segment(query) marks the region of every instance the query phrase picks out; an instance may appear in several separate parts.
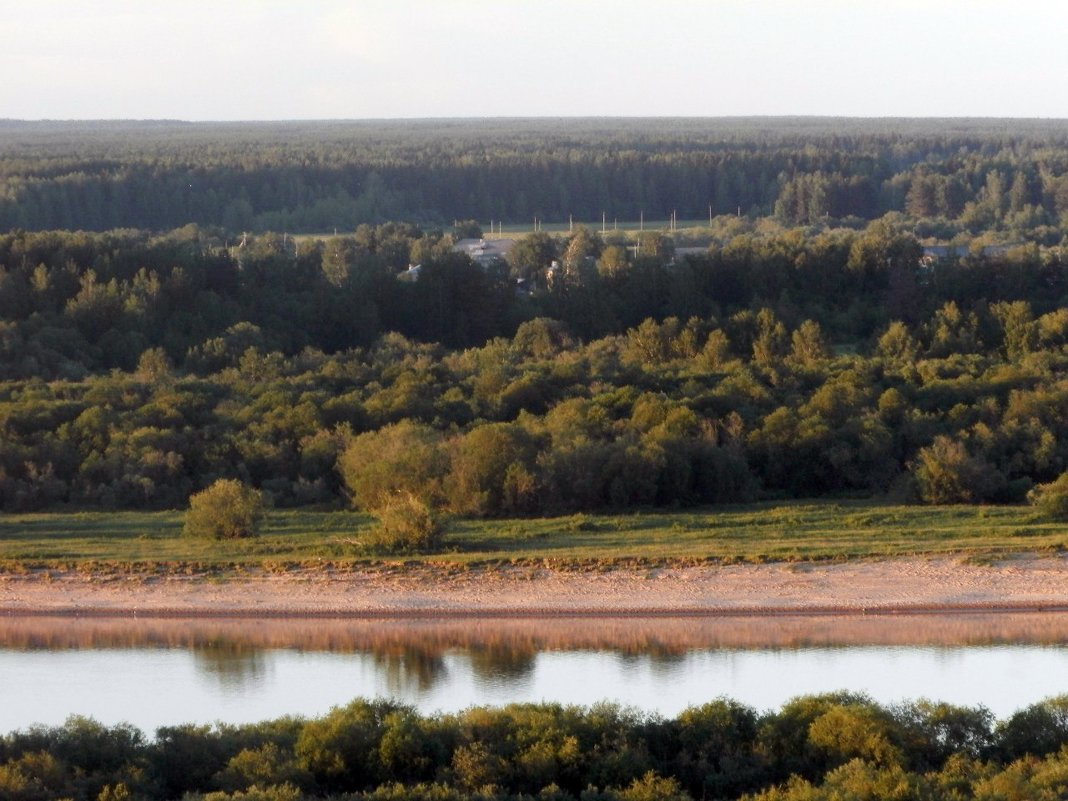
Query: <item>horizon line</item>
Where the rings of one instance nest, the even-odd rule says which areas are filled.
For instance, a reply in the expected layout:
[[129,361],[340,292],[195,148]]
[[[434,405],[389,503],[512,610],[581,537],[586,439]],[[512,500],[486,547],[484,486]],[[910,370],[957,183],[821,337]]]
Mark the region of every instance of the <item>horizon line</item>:
[[48,124],[105,123],[178,124],[186,125],[215,124],[345,123],[382,122],[455,122],[510,121],[544,122],[553,121],[609,121],[613,120],[644,121],[668,120],[709,121],[767,120],[778,121],[798,120],[815,121],[925,121],[1068,122],[1068,117],[1034,116],[946,115],[934,116],[890,115],[807,114],[785,113],[781,114],[668,115],[526,115],[444,116],[319,117],[221,119],[217,118],[194,119],[162,117],[44,117],[36,118],[0,117],[0,124]]

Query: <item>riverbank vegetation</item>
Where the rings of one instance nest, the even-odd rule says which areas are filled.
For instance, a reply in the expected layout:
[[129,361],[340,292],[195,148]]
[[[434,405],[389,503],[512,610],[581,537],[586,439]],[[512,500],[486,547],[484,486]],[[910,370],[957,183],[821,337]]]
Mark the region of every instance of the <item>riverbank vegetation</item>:
[[925,701],[882,706],[861,695],[840,693],[797,698],[776,711],[764,712],[721,698],[667,719],[608,704],[579,708],[549,704],[470,709],[460,713],[425,716],[394,702],[357,700],[315,719],[283,718],[252,725],[172,726],[159,729],[151,741],[130,725],[109,727],[77,717],[60,726],[15,731],[0,738],[0,794],[12,801],[67,797],[79,801],[107,799],[185,799],[189,801],[295,801],[302,798],[389,799],[567,799],[637,801],[657,799],[751,799],[765,801],[956,799],[1063,798],[1068,789],[1068,697],[1050,698],[996,722],[987,710]]
[[[891,505],[1021,505],[1015,526],[1041,540],[1059,514],[1068,462],[1068,200],[1068,134],[1055,123],[848,123],[792,119],[758,129],[752,121],[633,121],[621,125],[499,122],[414,125],[406,139],[387,123],[298,126],[81,125],[0,122],[1,220],[26,227],[0,235],[0,510],[11,513],[181,509],[215,481],[239,481],[275,508],[366,511],[379,521],[360,536],[401,552],[466,546],[487,518],[499,529],[547,526],[541,519],[816,499],[818,505],[860,499]],[[506,258],[480,264],[452,248],[457,237],[481,235],[490,196],[547,216],[573,201],[580,216],[611,197],[629,217],[669,189],[695,201],[716,192],[708,224],[696,229],[540,231],[520,238]],[[285,229],[336,195],[340,181],[352,190],[331,213],[349,227],[323,237],[245,231],[267,223]],[[46,226],[132,226],[102,232],[25,230]],[[498,219],[522,219],[518,206],[494,213]],[[383,221],[402,212],[420,223]]]
[[[516,562],[570,568],[721,562],[725,563],[958,554],[963,558],[999,558],[1022,552],[1056,553],[1068,549],[1068,532],[1062,523],[1049,522],[1025,506],[896,506],[866,501],[763,503],[720,509],[649,511],[621,514],[577,514],[549,518],[451,519],[439,553],[424,555],[409,553],[402,558],[409,567],[420,563],[477,567]],[[196,566],[213,572],[252,569],[276,570],[398,562],[374,546],[375,518],[357,511],[272,510],[256,537],[218,540],[184,537],[182,512],[100,512],[15,514],[0,517],[0,567],[9,571],[31,568],[134,569],[187,570]]]

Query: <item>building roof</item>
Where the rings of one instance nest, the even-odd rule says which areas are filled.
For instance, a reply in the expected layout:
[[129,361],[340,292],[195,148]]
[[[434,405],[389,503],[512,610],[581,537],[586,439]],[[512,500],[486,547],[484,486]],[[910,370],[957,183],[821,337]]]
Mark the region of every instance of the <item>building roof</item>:
[[483,262],[498,259],[504,259],[517,242],[512,239],[484,239],[466,238],[458,241],[453,245],[452,251],[465,254],[475,261]]

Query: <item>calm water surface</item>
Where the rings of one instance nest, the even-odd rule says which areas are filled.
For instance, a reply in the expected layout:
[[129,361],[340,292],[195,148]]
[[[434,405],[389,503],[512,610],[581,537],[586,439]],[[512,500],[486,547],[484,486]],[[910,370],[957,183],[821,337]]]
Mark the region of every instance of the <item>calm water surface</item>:
[[924,697],[968,705],[984,704],[1000,717],[1045,697],[1068,692],[1068,615],[1048,614],[742,619],[431,621],[146,621],[19,618],[0,619],[0,733],[38,723],[59,724],[71,713],[91,716],[105,723],[130,722],[146,731],[183,722],[250,722],[289,714],[314,716],[357,696],[398,698],[425,712],[525,701],[551,701],[587,705],[604,699],[668,715],[719,696],[731,696],[759,709],[774,708],[796,695],[843,689],[861,691],[884,703]]

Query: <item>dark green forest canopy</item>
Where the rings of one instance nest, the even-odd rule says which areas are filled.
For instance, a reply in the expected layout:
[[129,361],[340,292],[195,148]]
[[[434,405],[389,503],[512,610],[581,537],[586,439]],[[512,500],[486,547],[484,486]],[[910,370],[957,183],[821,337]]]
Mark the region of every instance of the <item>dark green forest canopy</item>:
[[[158,236],[135,231],[11,233],[0,237],[0,506],[12,510],[73,506],[172,507],[219,477],[239,478],[271,493],[277,504],[334,503],[359,492],[361,476],[344,473],[346,451],[386,454],[377,462],[391,491],[418,491],[433,505],[466,515],[504,515],[734,502],[756,497],[852,495],[948,502],[1021,501],[1033,484],[1052,483],[1068,466],[1068,270],[1058,247],[1030,246],[925,259],[915,235],[891,218],[863,229],[789,230],[745,223],[690,255],[673,257],[667,237],[641,254],[584,230],[545,243],[563,265],[550,287],[544,268],[530,272],[536,290],[517,294],[513,277],[520,263],[480,267],[450,249],[450,236],[401,224],[359,227],[353,234],[295,245],[281,235],[250,236],[242,247],[227,246],[218,234],[191,226]],[[413,468],[387,454],[408,453],[415,442],[431,457]],[[416,251],[424,257],[418,282],[397,278]]]
[[[1021,501],[1033,485],[1051,483],[1068,468],[1068,264],[1062,244],[1068,222],[1068,124],[1059,121],[742,119],[456,120],[304,123],[0,122],[0,242],[0,508],[177,506],[216,478],[240,478],[285,504],[357,502],[360,475],[343,477],[346,451],[423,443],[437,472],[411,472],[429,504],[467,515],[527,514],[834,494],[947,502]],[[452,246],[492,220],[683,217],[704,219],[700,229],[522,234],[507,259],[480,266]],[[295,238],[288,232],[337,228],[339,235]]]
[[164,231],[192,222],[238,230],[324,231],[401,218],[432,226],[468,218],[514,222],[578,219],[665,219],[674,211],[683,219],[705,219],[712,214],[776,215],[788,223],[877,218],[890,211],[906,212],[918,219],[940,220],[943,230],[1030,229],[1055,225],[1068,206],[1068,123],[1063,121],[979,119],[850,119],[788,118],[526,119],[257,123],[109,122],[0,122],[0,228],[103,230],[130,226]]
[[65,798],[82,801],[105,799],[186,799],[190,801],[296,801],[300,798],[453,800],[534,799],[624,801],[750,798],[771,801],[859,799],[1057,799],[1068,794],[1068,696],[1041,701],[997,722],[986,709],[922,701],[883,706],[862,695],[843,692],[792,699],[777,711],[762,712],[722,697],[667,719],[605,703],[586,708],[548,704],[469,709],[456,714],[423,716],[398,702],[356,700],[315,719],[285,718],[248,725],[179,725],[160,728],[152,742],[131,725],[104,726],[90,719],[73,717],[62,726],[33,728],[0,736],[0,794],[12,801]]

